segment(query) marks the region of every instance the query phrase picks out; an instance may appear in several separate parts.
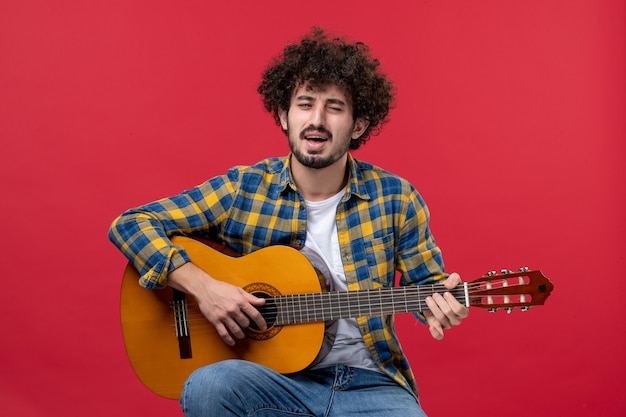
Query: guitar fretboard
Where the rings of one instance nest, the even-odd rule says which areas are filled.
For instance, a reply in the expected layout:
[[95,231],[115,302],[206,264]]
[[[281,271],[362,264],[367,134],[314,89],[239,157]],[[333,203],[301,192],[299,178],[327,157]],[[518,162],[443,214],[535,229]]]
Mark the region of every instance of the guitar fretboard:
[[441,293],[449,292],[462,304],[469,306],[469,299],[466,284],[450,290],[439,284],[413,286],[341,292],[333,292],[285,295],[269,298],[266,301],[265,311],[276,318],[274,324],[282,325],[315,322],[366,316],[373,316],[413,312],[420,312],[428,309],[425,299],[437,292]]

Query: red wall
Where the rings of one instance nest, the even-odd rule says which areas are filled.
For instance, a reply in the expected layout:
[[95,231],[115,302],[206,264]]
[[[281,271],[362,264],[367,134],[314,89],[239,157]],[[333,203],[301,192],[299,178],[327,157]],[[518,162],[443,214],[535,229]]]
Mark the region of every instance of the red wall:
[[180,416],[177,403],[154,396],[139,383],[127,362],[119,328],[119,284],[125,262],[106,239],[108,223],[124,209],[192,186],[228,167],[286,153],[285,138],[263,109],[254,90],[268,58],[316,24],[369,43],[400,91],[390,124],[355,156],[383,166],[411,180],[423,194],[432,210],[432,225],[449,267],[469,281],[489,270],[525,266],[542,270],[556,285],[545,306],[509,315],[475,309],[465,323],[438,342],[431,339],[426,328],[403,316],[398,319],[402,339],[418,377],[424,407],[430,416],[616,416],[626,414],[624,387],[626,337],[624,323],[625,219],[625,5],[619,0],[530,0],[519,2],[492,0],[404,1],[378,2],[322,0],[314,3],[174,1],[111,1],[101,2],[5,0],[0,4],[0,124],[3,302],[0,308],[0,408],[10,416]]

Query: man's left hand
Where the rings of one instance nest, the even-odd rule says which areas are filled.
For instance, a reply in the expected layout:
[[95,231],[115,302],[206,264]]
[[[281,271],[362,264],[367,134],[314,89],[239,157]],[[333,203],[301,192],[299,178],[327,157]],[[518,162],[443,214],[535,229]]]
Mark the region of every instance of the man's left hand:
[[[431,335],[437,340],[443,339],[444,335],[444,331],[460,324],[469,314],[469,309],[457,301],[455,297],[448,291],[442,294],[436,293],[432,296],[427,297],[425,300],[430,310],[424,311]],[[453,289],[462,282],[458,273],[452,273],[444,282],[444,286],[449,289]]]

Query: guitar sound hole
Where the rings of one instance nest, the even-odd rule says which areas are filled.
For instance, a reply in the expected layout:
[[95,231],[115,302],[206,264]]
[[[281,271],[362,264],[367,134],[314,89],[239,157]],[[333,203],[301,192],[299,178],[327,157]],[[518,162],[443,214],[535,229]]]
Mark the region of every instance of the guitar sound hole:
[[278,290],[272,286],[268,284],[260,282],[257,282],[246,285],[243,289],[254,296],[265,299],[267,303],[257,308],[263,317],[267,325],[267,329],[263,331],[259,330],[258,326],[252,321],[249,327],[245,329],[246,335],[249,339],[259,341],[271,339],[279,333],[283,327],[282,325],[277,325],[278,307],[273,298],[280,294]]
[[[276,322],[277,313],[277,309],[274,301],[270,299],[271,295],[265,293],[255,292],[254,291],[253,295],[257,297],[266,299],[266,302],[263,306],[257,307],[257,309],[263,317],[267,325],[268,329],[274,326]],[[258,327],[255,322],[251,321],[249,328],[255,331],[261,331]]]

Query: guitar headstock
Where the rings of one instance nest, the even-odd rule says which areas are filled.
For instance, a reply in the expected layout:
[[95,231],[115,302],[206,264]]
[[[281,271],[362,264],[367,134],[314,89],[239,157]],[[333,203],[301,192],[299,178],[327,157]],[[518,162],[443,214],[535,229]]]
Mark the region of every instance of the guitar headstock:
[[471,306],[483,308],[493,312],[503,307],[509,314],[513,308],[520,308],[524,311],[528,310],[531,306],[542,305],[550,294],[554,287],[548,278],[543,275],[541,271],[537,270],[532,271],[527,268],[522,268],[516,272],[502,270],[499,274],[493,271],[473,281],[468,283],[468,293]]

